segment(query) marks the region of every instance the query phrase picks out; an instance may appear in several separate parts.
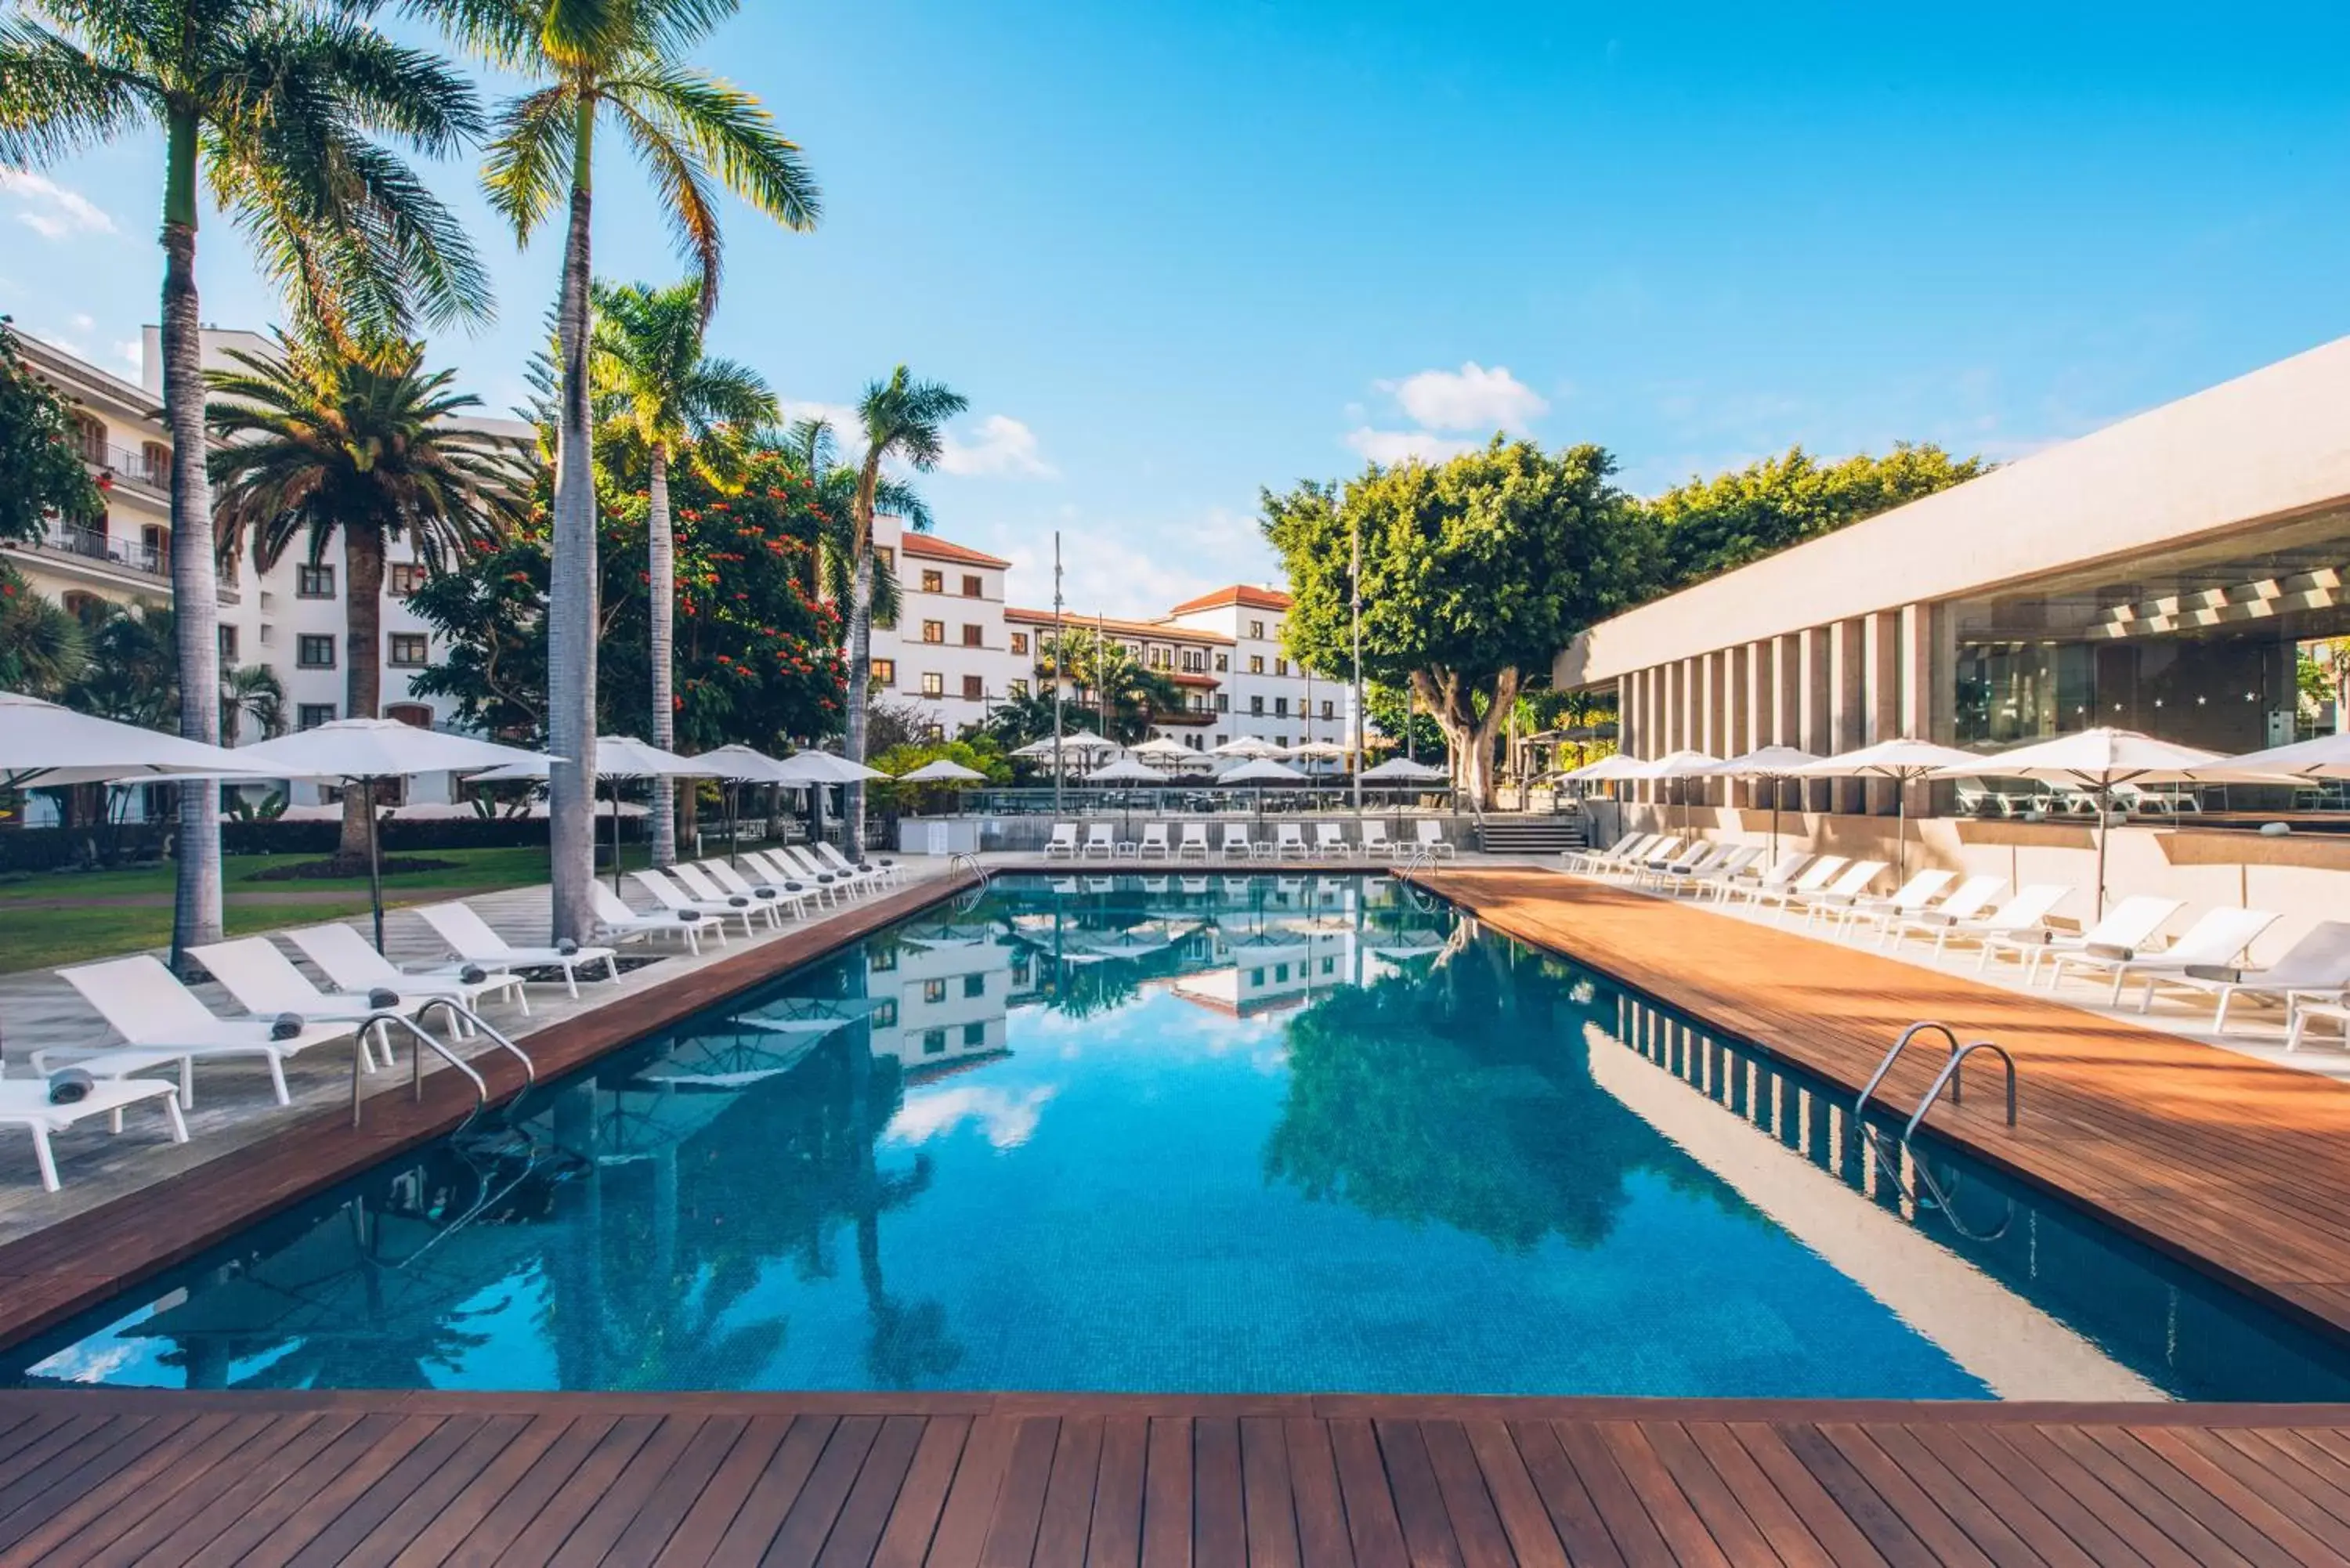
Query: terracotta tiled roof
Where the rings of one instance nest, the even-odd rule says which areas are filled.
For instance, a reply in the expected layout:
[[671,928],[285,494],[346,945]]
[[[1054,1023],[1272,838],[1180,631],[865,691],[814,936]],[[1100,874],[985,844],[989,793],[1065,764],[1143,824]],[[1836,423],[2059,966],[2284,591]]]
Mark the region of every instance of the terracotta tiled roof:
[[906,556],[1003,569],[1010,567],[1011,563],[1006,560],[937,536],[909,532],[900,538],[899,548]]
[[[1097,628],[1118,635],[1160,641],[1231,645],[1234,639],[1229,636],[1202,629],[1067,612],[1066,621],[1069,628]],[[1055,618],[1051,610],[1007,607],[1004,612],[1007,622],[1050,627]]]
[[1284,612],[1293,607],[1292,596],[1278,590],[1237,584],[1226,587],[1173,607],[1168,613],[1171,617],[1206,609],[1238,606]]

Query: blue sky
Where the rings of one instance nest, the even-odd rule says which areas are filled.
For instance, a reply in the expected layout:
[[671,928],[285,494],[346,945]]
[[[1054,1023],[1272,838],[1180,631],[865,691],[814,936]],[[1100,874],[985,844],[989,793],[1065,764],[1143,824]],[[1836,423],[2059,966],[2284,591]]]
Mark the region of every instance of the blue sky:
[[[828,213],[817,234],[790,236],[736,206],[715,341],[798,403],[838,406],[899,359],[968,393],[973,407],[931,492],[944,534],[1015,559],[1015,599],[1045,602],[1053,529],[1063,529],[1073,606],[1141,614],[1201,587],[1273,575],[1253,524],[1258,489],[1513,427],[1552,442],[1601,441],[1641,493],[1800,442],[1832,455],[1917,438],[2008,459],[2343,334],[2350,218],[2350,105],[2334,77],[2350,50],[2350,13],[2334,6],[1732,5],[951,5],[914,0],[795,7],[753,0],[700,57],[765,97],[823,181]],[[24,327],[118,369],[157,306],[159,146],[143,140],[0,188],[0,305]],[[502,291],[496,327],[434,345],[495,408],[520,397],[519,369],[554,285],[555,244],[518,254],[480,205],[468,165],[433,174],[473,223]],[[599,171],[598,273],[664,280],[679,273],[632,172],[609,146]],[[272,317],[225,222],[204,231],[206,318],[251,326]]]

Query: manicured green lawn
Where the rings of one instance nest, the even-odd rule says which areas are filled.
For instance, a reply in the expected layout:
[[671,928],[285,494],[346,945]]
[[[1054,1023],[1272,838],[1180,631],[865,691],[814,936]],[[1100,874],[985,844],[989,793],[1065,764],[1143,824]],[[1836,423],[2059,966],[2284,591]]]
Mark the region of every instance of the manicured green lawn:
[[[43,969],[163,945],[170,940],[173,871],[169,866],[139,870],[52,874],[0,883],[0,972]],[[254,874],[269,867],[319,858],[314,855],[234,856],[224,861],[224,919],[230,936],[365,914],[369,906],[366,877],[255,882]],[[417,851],[413,857],[453,862],[449,868],[385,877],[386,906],[426,901],[452,894],[542,883],[548,878],[546,850],[531,848]],[[645,846],[629,845],[623,867],[645,865]]]

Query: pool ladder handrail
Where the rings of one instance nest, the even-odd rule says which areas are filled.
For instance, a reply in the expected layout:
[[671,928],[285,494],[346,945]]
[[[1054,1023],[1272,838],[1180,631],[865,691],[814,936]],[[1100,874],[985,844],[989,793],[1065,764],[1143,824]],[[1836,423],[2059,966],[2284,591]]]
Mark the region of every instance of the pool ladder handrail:
[[[474,1088],[476,1101],[457,1130],[469,1124],[488,1104],[486,1079],[466,1060],[421,1024],[421,1018],[437,1007],[445,1010],[453,1020],[480,1032],[523,1064],[527,1087],[537,1084],[534,1061],[516,1043],[471,1008],[447,996],[426,998],[414,1018],[390,1008],[372,1012],[356,1027],[351,1075],[351,1125],[355,1130],[362,1125],[361,1072],[366,1060],[365,1037],[371,1032],[385,1044],[388,1066],[392,1063],[386,1026],[397,1024],[417,1042],[464,1075]],[[422,1051],[411,1050],[412,1096],[421,1101]]]
[[[1918,1202],[1918,1195],[1896,1160],[1883,1147],[1884,1137],[1867,1118],[1867,1106],[1889,1071],[1916,1036],[1929,1032],[1939,1033],[1950,1044],[1947,1057],[1905,1124],[1896,1147],[1898,1155],[1908,1156],[1915,1135],[1947,1085],[1953,1104],[1962,1103],[1962,1066],[1976,1051],[1988,1050],[1999,1057],[2005,1070],[2005,1121],[2010,1127],[2016,1126],[2018,1111],[2016,1064],[2007,1049],[1987,1039],[1962,1044],[1950,1026],[1935,1021],[1919,1021],[1907,1028],[1889,1049],[1856,1101],[1854,1119],[1859,1140],[1872,1160],[1909,1202]],[[1926,1195],[1963,1239],[1991,1242],[2003,1235],[2013,1219],[2013,1200],[2009,1198],[2006,1215],[1995,1231],[1980,1234],[1970,1230],[1958,1214],[1948,1192],[1924,1159],[1910,1161]]]

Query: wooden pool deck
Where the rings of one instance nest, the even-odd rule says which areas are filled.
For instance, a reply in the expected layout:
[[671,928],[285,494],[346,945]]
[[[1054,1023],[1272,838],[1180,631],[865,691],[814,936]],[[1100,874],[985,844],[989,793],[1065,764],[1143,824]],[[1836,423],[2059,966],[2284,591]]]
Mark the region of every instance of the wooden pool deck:
[[[1941,1102],[1927,1125],[1979,1157],[2078,1203],[2115,1227],[2321,1328],[2350,1334],[2350,1090],[2328,1079],[1976,981],[1962,970],[1935,971],[1872,951],[1538,868],[1447,868],[1418,878],[1503,933],[1567,955],[1837,1085],[1857,1091],[1902,1028],[1921,1019],[1948,1021],[1963,1040],[1992,1039],[2014,1054],[2021,1085],[2020,1125],[2003,1126],[1994,1061],[1979,1056],[1967,1071],[1977,1091],[1961,1106]],[[1913,1050],[1880,1092],[1904,1112],[1915,1105],[1941,1060],[1939,1051]]]
[[795,1396],[163,1395],[96,1391],[0,1394],[0,1564],[606,1563],[639,1568],[705,1563],[1011,1565],[1281,1565],[1770,1563],[1800,1567],[2015,1563],[2302,1564],[2350,1563],[2350,1409],[1984,1407],[1372,1398]]

